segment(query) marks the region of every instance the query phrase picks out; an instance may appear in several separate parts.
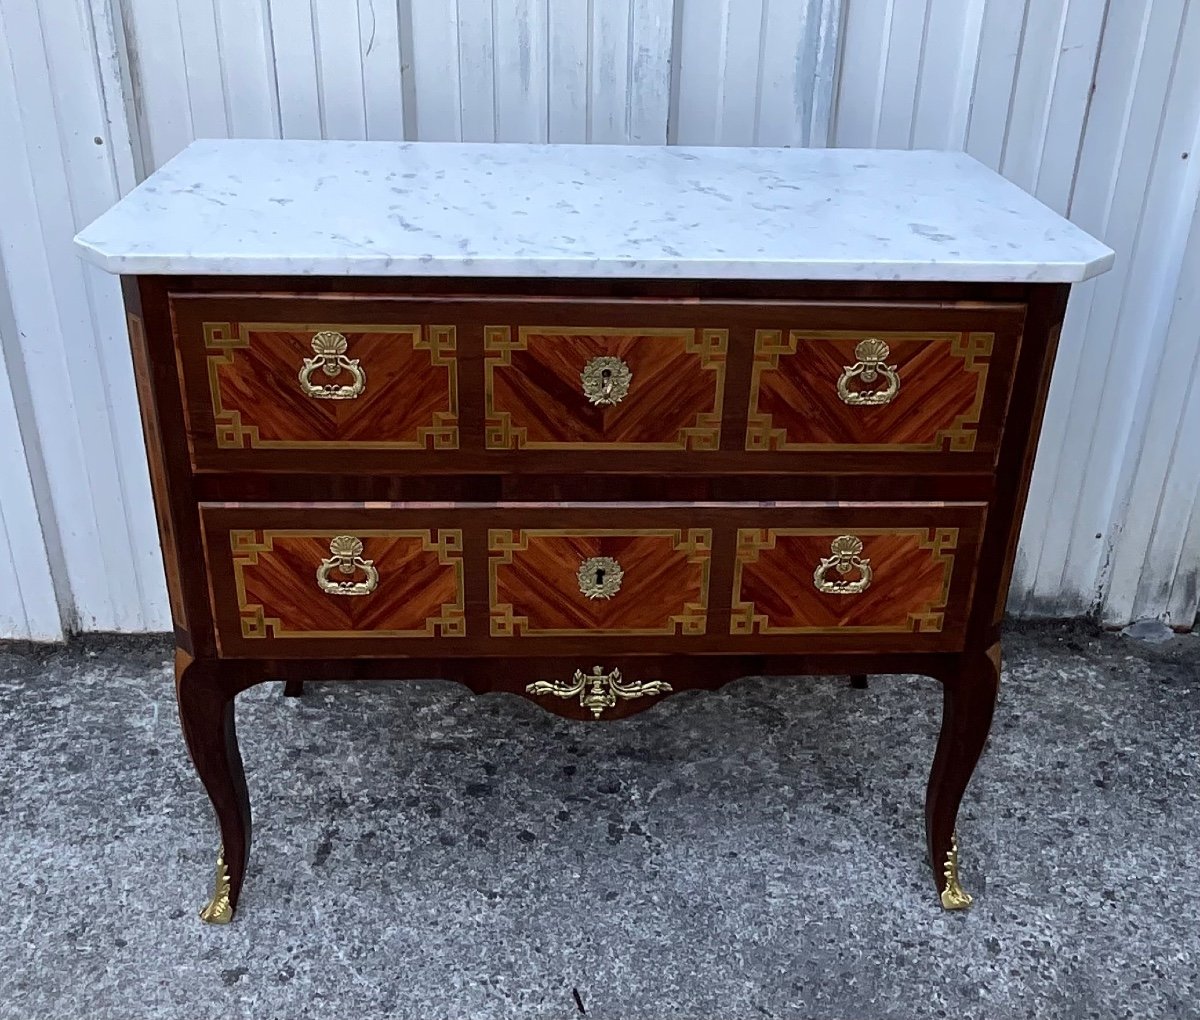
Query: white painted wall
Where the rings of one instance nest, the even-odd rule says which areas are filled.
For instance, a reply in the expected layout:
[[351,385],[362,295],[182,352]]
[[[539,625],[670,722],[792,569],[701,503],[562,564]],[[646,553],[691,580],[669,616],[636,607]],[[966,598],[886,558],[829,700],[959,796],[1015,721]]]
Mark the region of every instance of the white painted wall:
[[169,624],[116,282],[78,263],[70,246],[72,232],[195,137],[247,136],[817,145],[964,148],[1102,237],[1120,253],[1115,272],[1081,288],[1072,300],[1014,582],[1014,610],[1035,615],[1098,613],[1110,624],[1156,615],[1185,626],[1195,615],[1200,557],[1200,453],[1192,438],[1200,421],[1200,300],[1193,282],[1200,279],[1200,169],[1192,158],[1200,125],[1200,2],[1193,0],[677,0],[0,0],[0,135],[9,141],[0,183],[0,636],[57,637],[63,629],[162,630]]
[[964,148],[1111,245],[1119,255],[1114,271],[1077,289],[1071,300],[1024,525],[1010,608],[1018,614],[1068,616],[1096,613],[1108,625],[1154,616],[1185,628],[1195,620],[1200,559],[1200,444],[1200,387],[1192,381],[1200,367],[1200,221],[1197,210],[1200,180],[1200,3],[1189,0],[849,0],[834,130],[835,145]]

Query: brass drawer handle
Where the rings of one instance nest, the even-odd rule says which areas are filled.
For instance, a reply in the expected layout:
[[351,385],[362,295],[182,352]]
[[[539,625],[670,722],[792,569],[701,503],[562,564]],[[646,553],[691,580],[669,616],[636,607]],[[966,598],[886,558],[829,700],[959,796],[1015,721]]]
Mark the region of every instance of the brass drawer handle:
[[[322,591],[331,595],[360,596],[369,594],[376,589],[379,579],[379,573],[372,560],[361,558],[364,548],[361,540],[351,535],[339,535],[330,542],[330,557],[322,561],[316,572],[317,584]],[[332,581],[329,576],[335,569],[348,577],[358,570],[365,572],[365,579],[357,581],[349,579]]]
[[601,599],[610,599],[619,592],[624,573],[619,563],[614,558],[605,556],[586,559],[581,563],[577,575],[578,582],[581,593],[590,600]]
[[[834,539],[831,544],[831,556],[821,560],[813,574],[814,586],[823,593],[839,595],[851,595],[863,593],[871,584],[873,575],[869,559],[861,558],[859,554],[863,551],[863,542],[855,536],[843,535]],[[844,576],[858,570],[858,577],[852,580]],[[839,576],[832,578],[826,576],[832,569]]]
[[[344,335],[334,331],[322,331],[315,334],[311,342],[315,357],[305,359],[298,375],[301,388],[306,395],[315,399],[339,400],[356,398],[364,392],[366,380],[365,373],[358,359],[350,359],[345,355],[348,345]],[[336,384],[332,383],[316,384],[312,383],[312,376],[319,369],[332,380],[344,371],[350,374],[352,381],[348,384]]]
[[611,406],[619,403],[628,393],[632,379],[632,373],[628,366],[622,359],[612,356],[599,356],[588,361],[580,375],[583,392],[593,406]]
[[[843,402],[852,406],[876,406],[888,404],[897,396],[900,388],[900,379],[897,367],[885,364],[890,355],[890,349],[884,341],[874,338],[861,341],[855,348],[856,364],[845,367],[837,383],[838,395]],[[875,383],[881,376],[886,384],[881,388],[866,390],[850,390],[850,382],[856,378],[867,384]]]

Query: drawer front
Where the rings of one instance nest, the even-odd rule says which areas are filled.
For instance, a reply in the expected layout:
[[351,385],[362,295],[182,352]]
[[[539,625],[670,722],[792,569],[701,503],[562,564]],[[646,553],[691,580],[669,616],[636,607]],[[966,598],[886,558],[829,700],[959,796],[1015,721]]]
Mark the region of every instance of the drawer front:
[[995,448],[1006,398],[1013,354],[1011,341],[999,344],[995,330],[958,329],[892,330],[862,328],[834,330],[791,328],[756,330],[745,448],[756,453],[817,452],[971,453]]
[[180,295],[171,298],[175,343],[183,375],[192,459],[197,470],[472,474],[825,472],[887,474],[985,472],[993,467],[1023,329],[1024,305],[995,303],[705,301],[356,296]]
[[719,449],[729,330],[642,326],[622,329],[598,322],[579,327],[527,325],[486,327],[484,335],[485,363],[485,443],[488,450],[617,450],[714,451]]
[[984,515],[981,504],[703,504],[650,506],[642,504],[553,505],[477,504],[203,504],[201,512],[220,653],[231,656],[543,655],[588,657],[594,654],[936,650],[960,647]]
[[712,528],[634,528],[620,529],[488,529],[489,633],[494,638],[543,638],[573,636],[700,636],[707,630]]

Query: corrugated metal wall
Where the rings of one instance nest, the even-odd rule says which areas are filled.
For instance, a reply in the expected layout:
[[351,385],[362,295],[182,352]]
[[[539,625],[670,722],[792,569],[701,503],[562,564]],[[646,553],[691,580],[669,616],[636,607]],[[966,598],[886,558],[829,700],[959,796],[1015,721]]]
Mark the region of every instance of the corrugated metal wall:
[[159,554],[122,312],[114,281],[76,258],[70,241],[74,231],[107,207],[135,182],[116,69],[117,39],[105,0],[63,0],[53,3],[0,1],[0,137],[7,143],[0,164],[0,256],[4,270],[0,314],[3,368],[0,372],[0,416],[11,406],[19,420],[20,450],[11,449],[11,432],[0,445],[0,511],[5,527],[0,553],[0,635],[45,639],[61,636],[63,624],[81,629],[160,630],[168,623]]
[[158,166],[195,137],[255,137],[685,144],[823,145],[828,134],[841,0],[444,0],[121,0],[128,37],[145,165]]
[[1197,355],[1200,350],[1200,252],[1194,148],[1200,119],[1200,0],[493,0],[0,0],[0,132],[11,144],[0,169],[0,479],[0,636],[55,637],[62,629],[164,630],[169,623],[115,282],[77,263],[70,234],[195,136],[248,136],[784,144],[964,148],[1108,241],[1120,254],[1115,272],[1081,288],[1072,302],[1014,584],[1015,611],[1064,616],[1097,611],[1111,624],[1151,615],[1186,625],[1195,614],[1200,551]]
[[1200,565],[1200,517],[1198,513],[1200,387],[1194,384],[1200,350],[1200,317],[1195,290],[1200,281],[1200,245],[1195,228],[1200,177],[1200,3],[1177,0],[850,0],[833,138],[836,145],[964,148],[1111,245],[1119,255],[1114,271],[1079,288],[1072,299],[1051,392],[1014,581],[1011,611],[1031,615],[1098,615],[1110,625],[1153,616],[1186,627],[1195,619]]

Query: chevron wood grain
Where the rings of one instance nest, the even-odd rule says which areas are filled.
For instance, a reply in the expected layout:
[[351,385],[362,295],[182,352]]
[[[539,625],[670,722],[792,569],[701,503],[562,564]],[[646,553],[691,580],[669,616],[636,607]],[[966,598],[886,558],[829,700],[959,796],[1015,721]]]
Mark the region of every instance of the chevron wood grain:
[[[340,326],[205,322],[204,327],[207,378],[217,447],[264,449],[329,448],[455,449],[458,445],[455,332],[452,326]],[[352,399],[319,399],[303,393],[297,378],[306,358],[312,357],[311,342],[316,331],[336,328],[347,340],[346,356],[359,362],[367,380],[360,396]],[[331,378],[318,369],[315,377],[320,383],[346,383],[350,377],[345,371]]]
[[[485,331],[485,412],[486,444],[489,449],[630,449],[715,450],[719,448],[728,331],[678,328],[594,328],[489,327]],[[633,374],[627,395],[616,405],[593,406],[582,389],[581,372],[591,359],[605,355],[622,359]]]
[[[706,626],[712,533],[710,529],[672,530],[598,530],[590,533],[566,530],[490,530],[489,535],[490,629],[493,637],[656,635],[704,635]],[[593,557],[612,557],[624,572],[620,590],[610,599],[589,599],[580,590],[577,574],[583,561]]]
[[216,605],[219,629],[238,628],[229,636],[249,639],[391,637],[461,637],[465,632],[462,547],[462,531],[380,530],[355,532],[363,544],[363,556],[378,572],[378,586],[368,595],[353,596],[329,594],[317,586],[317,570],[330,556],[330,543],[337,533],[266,529],[229,531],[229,548],[237,596],[237,606]]
[[[836,331],[822,332],[759,330],[756,335],[747,450],[795,450],[841,448],[969,452],[975,449],[988,380],[994,334],[974,332],[937,333]],[[846,404],[838,395],[838,380],[856,361],[855,346],[868,336],[884,340],[891,351],[886,363],[897,368],[900,390],[890,403],[876,406]]]
[[[958,540],[957,528],[859,529],[848,523],[845,529],[742,528],[738,531],[731,634],[798,634],[836,631],[891,632],[937,632],[942,629],[951,583]],[[833,540],[848,532],[863,540],[862,559],[868,562],[873,576],[867,589],[858,594],[831,594],[819,590],[812,575],[819,565],[830,557]],[[836,567],[826,573],[837,577]]]

